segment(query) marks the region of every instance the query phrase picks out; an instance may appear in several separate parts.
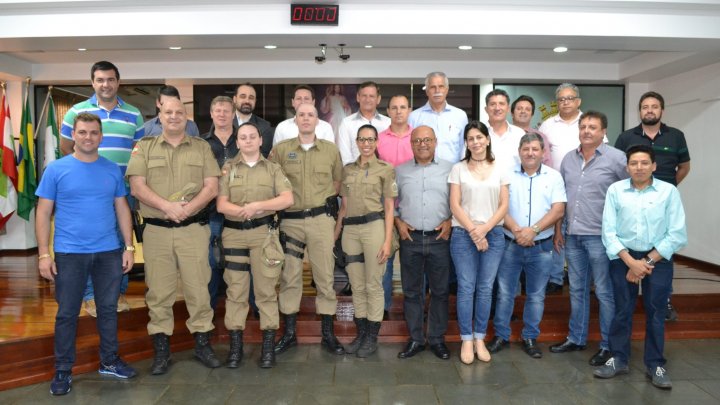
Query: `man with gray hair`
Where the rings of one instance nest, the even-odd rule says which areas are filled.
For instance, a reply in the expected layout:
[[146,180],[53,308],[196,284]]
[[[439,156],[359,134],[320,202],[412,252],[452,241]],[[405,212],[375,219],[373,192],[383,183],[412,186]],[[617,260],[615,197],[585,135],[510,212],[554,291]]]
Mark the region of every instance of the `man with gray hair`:
[[[538,131],[545,135],[550,143],[550,151],[554,169],[559,171],[563,159],[567,153],[578,148],[580,144],[579,137],[579,120],[582,113],[579,108],[581,104],[580,91],[576,85],[569,83],[562,83],[555,89],[555,95],[558,108],[558,114],[551,117],[544,121]],[[557,293],[562,291],[563,280],[564,276],[565,254],[563,245],[559,245],[558,249],[554,255],[550,278],[547,288],[547,293]]]
[[524,326],[521,333],[524,350],[531,358],[542,358],[542,352],[537,344],[544,308],[545,290],[552,260],[554,225],[563,217],[566,199],[566,194],[563,180],[559,172],[542,164],[544,144],[542,137],[536,134],[526,134],[520,139],[519,152],[521,163],[516,165],[508,175],[510,181],[509,208],[504,220],[504,230],[506,241],[506,248],[497,274],[498,292],[494,321],[495,336],[486,348],[493,354],[507,346],[511,333],[510,324],[520,273],[524,270],[526,281],[526,298],[523,313]]
[[427,125],[433,129],[437,137],[436,157],[454,163],[460,162],[465,152],[464,143],[464,129],[468,122],[466,112],[447,103],[447,95],[449,91],[449,80],[444,72],[430,72],[425,79],[425,91],[429,101],[423,106],[410,113],[409,124],[414,128]]

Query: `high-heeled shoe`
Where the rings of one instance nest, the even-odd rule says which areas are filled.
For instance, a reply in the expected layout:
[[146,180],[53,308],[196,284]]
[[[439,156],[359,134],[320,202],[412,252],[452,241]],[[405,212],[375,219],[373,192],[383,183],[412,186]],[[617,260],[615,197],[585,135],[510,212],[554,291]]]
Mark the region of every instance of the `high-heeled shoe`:
[[463,364],[469,365],[473,363],[474,357],[474,346],[472,340],[463,341],[461,347],[460,355],[460,359]]
[[481,339],[475,339],[475,341],[474,348],[477,355],[478,360],[485,362],[489,362],[491,359],[491,355],[487,349],[483,340]]

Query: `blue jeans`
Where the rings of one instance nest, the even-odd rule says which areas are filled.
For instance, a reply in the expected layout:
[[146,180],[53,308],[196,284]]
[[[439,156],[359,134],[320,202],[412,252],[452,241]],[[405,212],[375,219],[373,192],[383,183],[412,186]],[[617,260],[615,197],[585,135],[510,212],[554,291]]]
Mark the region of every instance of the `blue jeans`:
[[498,272],[498,294],[494,322],[495,334],[507,341],[511,337],[510,321],[513,311],[520,273],[524,270],[526,279],[526,299],[523,314],[524,324],[521,335],[523,339],[536,339],[540,333],[539,325],[542,319],[544,308],[545,289],[548,282],[553,253],[553,243],[551,237],[530,247],[523,247],[506,238],[506,248]]
[[579,345],[585,345],[587,340],[590,311],[590,292],[593,281],[595,285],[595,294],[599,303],[599,318],[601,338],[600,349],[609,349],[608,338],[609,331],[615,309],[612,287],[609,271],[609,260],[606,253],[605,248],[599,235],[567,235],[565,239],[570,289],[571,309],[568,340]]
[[[664,339],[665,319],[673,276],[673,262],[664,259],[656,263],[651,275],[646,276],[641,282],[643,303],[646,317],[646,328],[644,352],[644,364],[649,369],[665,365],[666,361],[663,355],[664,347]],[[640,285],[626,281],[626,275],[628,268],[621,259],[610,260],[610,276],[612,283],[615,301],[615,315],[612,321],[609,334],[609,346],[618,363],[627,365],[630,357],[633,314]],[[644,257],[647,253],[629,250],[630,255],[636,259]]]
[[413,231],[409,234],[413,240],[400,240],[401,277],[404,299],[404,313],[411,340],[421,344],[425,343],[424,313],[425,303],[425,275],[427,275],[430,288],[430,300],[427,319],[427,340],[431,345],[443,343],[448,323],[448,280],[449,266],[451,261],[448,241],[441,239],[437,240],[437,233],[425,235],[420,231]]
[[[550,272],[550,277],[549,281],[555,284],[563,285],[565,263],[566,259],[566,248],[562,247],[559,252],[553,250],[553,257],[552,266]],[[566,225],[564,221],[563,221],[561,229],[562,229],[562,234],[566,236]]]
[[492,290],[505,247],[505,238],[501,226],[495,226],[486,236],[489,246],[487,251],[483,252],[478,251],[468,232],[462,227],[453,227],[452,236],[450,244],[451,255],[454,262],[458,281],[457,300],[457,316],[461,339],[465,341],[474,339],[485,339],[492,299]]
[[[92,279],[88,277],[83,293],[83,301],[93,300],[95,297]],[[124,274],[121,281],[119,293],[120,295],[124,295],[127,291],[129,282],[129,278],[128,274]],[[130,210],[134,209],[135,199],[130,194],[129,188],[127,191],[128,193],[126,197]],[[118,234],[119,246],[125,246],[125,244],[121,233],[118,226]]]
[[384,310],[388,311],[391,305],[392,297],[392,283],[394,267],[395,253],[387,259],[386,270],[383,276],[382,284],[384,291]]
[[122,249],[112,251],[84,254],[63,253],[55,252],[57,271],[55,279],[55,296],[58,307],[55,323],[54,350],[55,354],[55,369],[61,371],[70,371],[75,361],[76,350],[75,345],[78,317],[83,296],[83,290],[89,275],[93,282],[96,290],[97,328],[100,339],[100,360],[106,363],[112,362],[117,356],[118,347],[117,332],[117,303],[122,275]]
[[215,257],[216,246],[217,240],[221,237],[223,228],[224,215],[218,213],[214,210],[211,210],[209,217],[210,238],[209,245],[209,253],[208,258],[211,270],[211,277],[208,285],[211,307],[215,310],[219,291],[223,276],[223,269],[219,267],[219,258]]

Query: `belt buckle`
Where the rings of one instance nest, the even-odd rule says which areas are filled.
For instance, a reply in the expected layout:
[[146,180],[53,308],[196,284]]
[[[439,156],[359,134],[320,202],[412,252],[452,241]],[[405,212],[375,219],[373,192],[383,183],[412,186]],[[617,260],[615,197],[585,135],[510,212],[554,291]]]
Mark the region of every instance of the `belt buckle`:
[[243,230],[247,230],[252,229],[252,220],[246,220],[241,222],[241,229]]
[[304,219],[312,216],[312,209],[305,209],[302,211]]

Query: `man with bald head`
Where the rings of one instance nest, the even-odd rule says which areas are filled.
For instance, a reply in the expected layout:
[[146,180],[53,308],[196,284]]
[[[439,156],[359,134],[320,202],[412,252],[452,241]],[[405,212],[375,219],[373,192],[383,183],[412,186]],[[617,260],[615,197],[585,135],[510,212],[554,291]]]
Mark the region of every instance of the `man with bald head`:
[[195,338],[195,356],[208,368],[220,367],[220,363],[209,343],[213,315],[208,288],[211,272],[208,260],[208,242],[210,235],[206,205],[217,195],[220,170],[209,145],[204,139],[188,136],[185,132],[187,118],[185,108],[180,100],[172,98],[161,106],[160,117],[163,131],[160,136],[142,138],[133,149],[126,174],[130,184],[132,195],[140,202],[140,211],[145,223],[143,238],[147,291],[146,298],[150,319],[147,330],[153,339],[155,353],[151,374],[166,374],[170,358],[169,338],[174,328],[173,305],[175,301],[178,275],[183,285],[186,305],[190,316],[186,325]]
[[410,140],[414,158],[396,168],[396,181],[399,191],[395,222],[400,238],[400,251],[401,275],[404,298],[404,312],[410,337],[405,349],[398,354],[400,359],[410,358],[424,349],[426,337],[423,321],[425,298],[423,286],[426,273],[431,293],[428,314],[427,340],[433,353],[440,359],[449,359],[449,351],[444,341],[448,320],[448,282],[450,261],[449,240],[451,226],[450,219],[448,176],[453,166],[449,161],[437,159],[435,155],[437,140],[433,129],[427,126],[420,126],[412,131]]
[[334,257],[332,252],[334,244],[334,232],[338,210],[337,200],[342,174],[342,164],[337,147],[333,143],[318,138],[315,131],[318,123],[318,112],[313,104],[303,103],[297,107],[295,120],[299,133],[296,137],[279,143],[271,151],[269,159],[280,165],[292,185],[294,204],[279,214],[281,238],[285,240],[285,265],[280,279],[279,308],[285,323],[285,332],[274,348],[277,355],[297,345],[296,324],[302,293],[302,279],[304,252],[307,248],[317,291],[316,302],[316,312],[322,317],[322,346],[331,353],[341,355],[346,352],[335,336],[333,326],[333,317],[336,311],[337,301],[333,287]]

